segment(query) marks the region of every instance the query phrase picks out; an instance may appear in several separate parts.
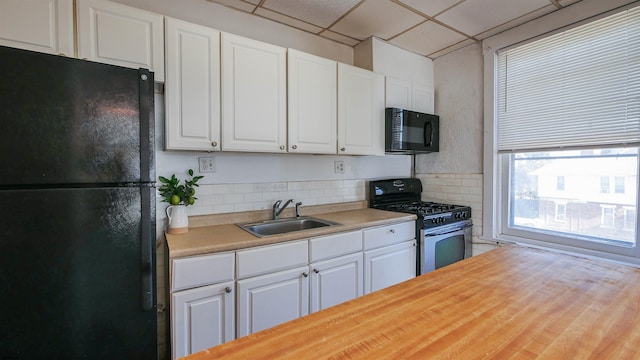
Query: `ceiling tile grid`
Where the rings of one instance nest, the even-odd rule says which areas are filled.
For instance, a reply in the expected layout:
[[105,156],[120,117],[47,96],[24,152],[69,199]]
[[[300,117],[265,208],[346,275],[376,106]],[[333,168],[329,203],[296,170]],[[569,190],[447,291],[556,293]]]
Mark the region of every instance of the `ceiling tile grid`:
[[208,1],[264,18],[350,46],[356,46],[363,40],[374,36],[404,49],[431,58],[435,58],[478,41],[580,1],[575,0],[385,0],[202,0]]

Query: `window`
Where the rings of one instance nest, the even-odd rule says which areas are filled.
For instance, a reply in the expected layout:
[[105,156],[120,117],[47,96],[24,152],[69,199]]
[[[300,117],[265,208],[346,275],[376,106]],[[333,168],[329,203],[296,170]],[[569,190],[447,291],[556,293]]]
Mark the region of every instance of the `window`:
[[[494,137],[486,136],[489,143],[485,173],[486,193],[485,210],[490,211],[493,217],[482,230],[494,237],[591,251],[640,258],[636,237],[636,218],[640,137],[640,50],[640,5],[620,12],[534,39],[512,34],[520,30],[514,29],[511,34],[499,35],[484,42],[485,70],[486,85],[496,89],[485,104],[486,124]],[[512,44],[519,37],[523,42]]]
[[557,176],[556,187],[557,190],[559,191],[563,191],[565,188],[565,177],[563,176]]
[[636,213],[635,208],[624,207],[624,230],[630,230],[634,231],[636,226]]
[[625,178],[623,177],[616,176],[615,179],[614,187],[616,195],[617,194],[624,194],[625,192]]
[[603,193],[609,193],[610,191],[610,187],[609,176],[602,176],[600,179],[600,192]]
[[556,209],[555,213],[556,213],[555,217],[556,221],[562,222],[566,221],[566,204],[562,204],[558,203],[556,205]]
[[605,205],[601,206],[601,226],[607,228],[612,228],[614,225],[614,214],[615,208],[611,206],[603,206]]

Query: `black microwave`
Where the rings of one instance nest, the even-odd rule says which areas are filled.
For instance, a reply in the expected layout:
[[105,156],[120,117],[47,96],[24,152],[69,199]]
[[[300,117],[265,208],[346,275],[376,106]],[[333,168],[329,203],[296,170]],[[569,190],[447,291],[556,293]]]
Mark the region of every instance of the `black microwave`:
[[385,152],[402,154],[439,152],[439,116],[396,108],[386,108],[385,113]]

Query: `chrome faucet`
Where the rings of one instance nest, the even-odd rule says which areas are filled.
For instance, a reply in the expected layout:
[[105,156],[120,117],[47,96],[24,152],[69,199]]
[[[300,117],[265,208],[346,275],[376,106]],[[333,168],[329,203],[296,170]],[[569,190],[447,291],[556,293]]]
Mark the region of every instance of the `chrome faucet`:
[[273,208],[273,220],[275,220],[279,219],[279,216],[284,209],[292,202],[295,200],[291,199],[290,199],[286,201],[282,207],[278,207],[282,202],[282,200],[279,200],[274,203]]

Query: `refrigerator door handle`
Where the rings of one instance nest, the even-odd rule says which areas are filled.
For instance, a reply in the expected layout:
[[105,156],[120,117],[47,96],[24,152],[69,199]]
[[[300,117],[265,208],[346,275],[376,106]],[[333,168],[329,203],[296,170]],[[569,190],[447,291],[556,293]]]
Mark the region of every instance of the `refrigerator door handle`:
[[141,288],[142,310],[149,311],[155,308],[155,284],[154,280],[155,262],[155,254],[154,250],[155,244],[154,236],[155,232],[155,221],[152,221],[152,211],[155,212],[155,208],[152,203],[152,194],[156,189],[152,187],[143,187],[140,189],[141,193],[142,214],[141,223]]

